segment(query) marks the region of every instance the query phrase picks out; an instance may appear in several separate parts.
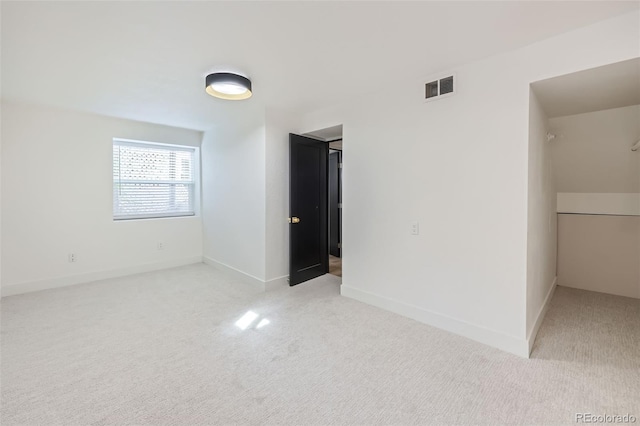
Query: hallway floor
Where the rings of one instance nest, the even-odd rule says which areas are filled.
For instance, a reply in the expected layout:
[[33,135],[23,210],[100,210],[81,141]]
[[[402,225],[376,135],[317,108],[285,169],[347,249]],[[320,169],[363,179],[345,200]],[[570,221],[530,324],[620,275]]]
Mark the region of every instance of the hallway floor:
[[334,256],[330,255],[329,258],[329,274],[331,274],[340,277],[342,276],[342,259],[339,257]]
[[339,277],[327,275],[303,284],[262,293],[206,265],[197,265],[16,296],[2,299],[2,425],[103,424],[180,425],[239,424],[575,424],[576,413],[640,415],[640,301],[558,287],[530,359],[524,359],[339,295]]

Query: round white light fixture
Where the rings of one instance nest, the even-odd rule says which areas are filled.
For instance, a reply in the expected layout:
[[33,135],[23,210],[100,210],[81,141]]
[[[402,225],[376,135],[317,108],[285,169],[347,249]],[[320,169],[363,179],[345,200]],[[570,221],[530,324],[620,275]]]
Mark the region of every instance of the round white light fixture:
[[252,85],[249,79],[241,75],[230,73],[215,73],[207,75],[206,79],[206,92],[212,96],[228,100],[239,100],[246,99],[252,96]]

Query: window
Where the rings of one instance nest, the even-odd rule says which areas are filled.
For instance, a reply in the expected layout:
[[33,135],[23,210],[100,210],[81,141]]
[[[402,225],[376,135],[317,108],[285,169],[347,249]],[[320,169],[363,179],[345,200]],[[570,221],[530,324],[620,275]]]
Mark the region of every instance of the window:
[[113,139],[113,220],[169,217],[195,215],[195,148],[163,144]]

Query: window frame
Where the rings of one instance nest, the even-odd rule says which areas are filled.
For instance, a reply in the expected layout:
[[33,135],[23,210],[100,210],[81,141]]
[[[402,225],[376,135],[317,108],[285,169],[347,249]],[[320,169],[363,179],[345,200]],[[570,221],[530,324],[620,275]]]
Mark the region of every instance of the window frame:
[[[112,218],[113,222],[124,222],[138,220],[172,219],[177,218],[189,218],[199,216],[201,191],[200,188],[200,147],[192,145],[148,141],[114,137],[112,141],[111,177],[112,181]],[[193,171],[193,189],[192,193],[193,197],[193,212],[181,213],[174,212],[166,213],[159,213],[135,215],[129,215],[115,216],[115,182],[113,179],[114,170],[113,155],[114,148],[117,143],[121,145],[147,145],[151,147],[172,148],[183,151],[192,151],[193,155],[193,161],[192,165]],[[155,182],[151,180],[147,182]]]

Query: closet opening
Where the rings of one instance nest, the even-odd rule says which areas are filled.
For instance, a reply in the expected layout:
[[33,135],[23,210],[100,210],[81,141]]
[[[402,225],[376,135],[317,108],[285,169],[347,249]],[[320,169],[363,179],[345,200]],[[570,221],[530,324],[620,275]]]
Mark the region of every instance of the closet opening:
[[532,83],[530,87],[527,295],[527,328],[531,357],[545,357],[547,348],[555,344],[567,348],[566,355],[587,354],[598,360],[606,359],[597,356],[612,351],[632,351],[633,336],[640,335],[640,199],[640,152],[635,146],[640,140],[640,58],[624,61]]

